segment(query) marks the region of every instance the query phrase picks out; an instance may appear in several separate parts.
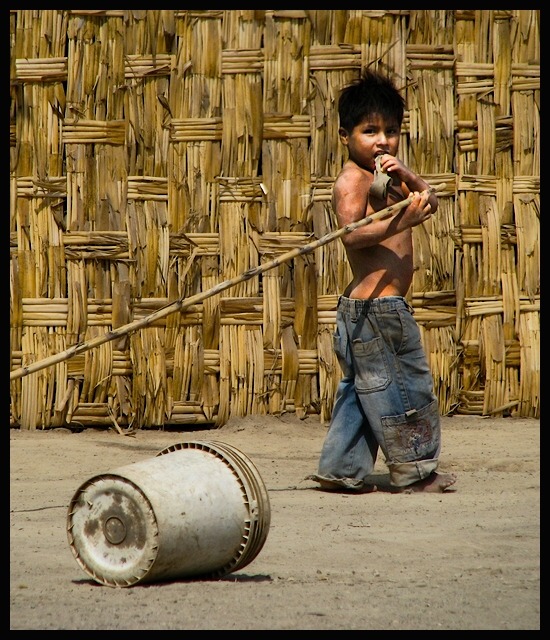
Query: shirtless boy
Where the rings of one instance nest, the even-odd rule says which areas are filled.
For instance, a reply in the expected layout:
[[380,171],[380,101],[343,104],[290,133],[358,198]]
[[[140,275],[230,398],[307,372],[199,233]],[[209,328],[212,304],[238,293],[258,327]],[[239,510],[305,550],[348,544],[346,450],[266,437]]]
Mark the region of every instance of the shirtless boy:
[[340,228],[411,196],[412,202],[393,217],[374,221],[342,237],[353,277],[338,301],[334,346],[343,374],[337,390],[331,421],[321,452],[317,474],[309,477],[319,482],[322,490],[366,492],[377,489],[367,480],[373,471],[379,448],[383,452],[389,472],[392,490],[398,492],[443,492],[456,482],[455,475],[437,473],[441,445],[440,416],[431,373],[412,308],[405,299],[413,277],[413,251],[412,228],[430,219],[438,208],[438,199],[426,183],[397,157],[405,102],[392,81],[386,76],[366,70],[361,78],[342,90],[338,104],[340,141],[348,148],[348,158],[334,184],[332,205]]

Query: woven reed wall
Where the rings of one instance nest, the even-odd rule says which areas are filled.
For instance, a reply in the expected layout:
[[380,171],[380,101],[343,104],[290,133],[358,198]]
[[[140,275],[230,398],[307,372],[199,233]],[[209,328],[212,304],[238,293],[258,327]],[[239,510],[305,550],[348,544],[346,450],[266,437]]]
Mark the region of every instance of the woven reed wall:
[[[410,294],[433,371],[442,413],[538,417],[540,410],[540,181],[540,10],[203,10],[10,10],[10,425],[31,429],[68,425],[149,428],[171,425],[222,425],[232,416],[294,412],[328,421],[340,372],[332,348],[336,301],[351,275],[339,239],[211,296],[216,285],[305,245],[337,228],[330,204],[331,186],[346,156],[337,135],[336,101],[339,90],[369,64],[390,72],[406,91],[407,107],[401,145],[401,157],[432,184],[446,182],[436,217],[414,232],[417,268]],[[173,302],[208,292],[201,301],[130,332],[124,328]],[[39,363],[56,354],[69,353],[77,344],[82,349],[46,368]]]

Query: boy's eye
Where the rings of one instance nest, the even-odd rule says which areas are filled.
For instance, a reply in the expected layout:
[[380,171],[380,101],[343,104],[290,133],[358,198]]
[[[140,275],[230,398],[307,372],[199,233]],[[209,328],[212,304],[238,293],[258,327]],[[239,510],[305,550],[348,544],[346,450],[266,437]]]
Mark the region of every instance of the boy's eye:
[[[363,129],[363,133],[366,135],[376,135],[378,132],[380,130],[374,127],[367,127]],[[388,136],[392,136],[399,135],[399,129],[397,128],[393,128],[385,130],[385,135]]]

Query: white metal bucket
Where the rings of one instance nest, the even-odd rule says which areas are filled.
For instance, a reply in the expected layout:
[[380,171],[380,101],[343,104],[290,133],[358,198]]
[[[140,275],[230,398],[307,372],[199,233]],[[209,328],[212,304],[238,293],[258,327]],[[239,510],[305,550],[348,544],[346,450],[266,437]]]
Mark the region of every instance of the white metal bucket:
[[173,445],[159,452],[156,457],[118,468],[108,473],[92,477],[80,486],[70,502],[67,518],[67,531],[70,548],[80,567],[97,582],[110,587],[127,587],[141,583],[188,577],[214,578],[223,576],[247,565],[258,555],[266,540],[270,524],[270,504],[268,494],[260,474],[249,458],[233,446],[219,442],[190,441]]

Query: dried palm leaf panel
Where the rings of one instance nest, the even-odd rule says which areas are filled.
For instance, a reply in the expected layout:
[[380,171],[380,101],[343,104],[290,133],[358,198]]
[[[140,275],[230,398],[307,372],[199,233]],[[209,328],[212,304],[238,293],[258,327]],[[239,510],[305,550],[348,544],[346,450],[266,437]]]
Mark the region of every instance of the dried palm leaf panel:
[[[172,298],[178,290],[178,298],[185,298],[211,288],[220,281],[220,254],[223,250],[219,243],[219,186],[217,180],[221,172],[222,112],[221,52],[222,42],[222,11],[175,11],[175,37],[169,95],[170,115],[169,177],[168,186],[169,204],[168,217],[173,242],[179,247],[189,243],[185,254],[176,253],[171,266]],[[182,420],[179,407],[200,401],[193,418],[200,422],[216,420],[219,393],[217,377],[219,359],[215,365],[203,365],[205,353],[218,354],[219,342],[219,296],[203,301],[200,326],[190,334],[186,329],[170,339],[171,348],[175,348],[174,371],[174,405],[172,417],[177,423]],[[200,376],[200,389],[193,384],[193,393],[186,392],[181,382],[190,376]],[[193,353],[201,353],[201,367],[193,369]],[[193,346],[191,350],[184,345],[189,338]]]
[[439,402],[439,410],[444,415],[448,414],[456,407],[459,387],[459,361],[455,340],[457,326],[456,297],[454,277],[455,247],[453,236],[455,221],[455,178],[451,171],[453,167],[455,104],[453,75],[454,57],[453,43],[454,31],[454,17],[450,12],[435,10],[411,10],[405,50],[406,72],[402,70],[407,108],[403,131],[406,138],[400,149],[400,154],[409,165],[429,183],[443,182],[447,185],[445,194],[438,194],[439,205],[435,216],[427,223],[415,228],[413,233],[414,255],[414,275],[408,297],[413,307],[434,381],[434,390]]
[[[270,285],[275,291],[279,284],[279,277],[276,269],[264,273],[263,286],[265,303],[271,306],[264,312],[264,345],[268,336],[272,335],[277,324],[282,328],[282,370],[282,379],[281,386],[285,411],[295,411],[301,418],[316,410],[318,402],[315,380],[311,376],[311,372],[302,372],[300,365],[300,351],[315,349],[317,333],[317,293],[316,264],[314,258],[310,255],[298,256],[292,262],[295,292],[294,297],[282,297],[275,307],[270,296],[265,294]],[[268,262],[290,251],[298,250],[311,241],[311,234],[295,232],[284,233],[265,233],[261,239],[260,249],[263,263]]]
[[[39,187],[30,186],[30,192],[25,186],[33,181],[18,180],[16,213],[15,217],[18,225],[19,248],[14,258],[10,286],[13,292],[12,300],[20,303],[20,308],[12,310],[12,320],[21,319],[22,331],[16,329],[17,324],[12,325],[16,332],[11,335],[12,340],[17,339],[17,343],[12,342],[11,348],[25,352],[21,341],[24,333],[45,330],[49,337],[37,337],[37,341],[45,348],[48,344],[54,349],[60,347],[62,351],[65,347],[66,305],[64,309],[64,316],[59,323],[49,316],[49,305],[54,306],[59,299],[65,300],[64,295],[67,282],[63,246],[63,230],[58,221],[58,196],[50,197],[48,192],[52,192],[56,188],[46,183]],[[55,380],[50,374],[40,379],[45,386],[44,391],[36,402],[43,403],[65,391],[55,387]],[[25,308],[25,301],[43,301],[38,316],[29,316]],[[45,428],[50,426],[51,414],[44,405],[41,410],[40,427]],[[29,421],[23,428],[36,428],[38,420],[32,416]],[[13,414],[21,414],[21,408],[14,406]],[[34,191],[47,197],[31,197]],[[29,339],[33,344],[33,339],[29,335]],[[63,385],[62,378],[58,384]]]
[[[126,221],[126,163],[125,148],[127,129],[124,117],[124,88],[123,13],[104,11],[90,17],[71,10],[68,25],[68,54],[67,111],[63,128],[63,138],[67,163],[67,234],[97,233],[102,240],[98,243],[89,236],[90,243],[87,247],[74,245],[68,264],[68,335],[77,342],[101,335],[128,320],[130,305],[128,261],[118,261],[119,254],[115,241],[102,236],[101,232],[123,232]],[[126,350],[127,342],[120,341],[85,357],[83,374],[72,386],[71,416],[85,425],[88,413],[79,409],[79,404],[95,402],[107,408],[100,418],[94,416],[93,425],[101,419],[107,425],[127,423],[129,411],[128,380],[112,380],[112,348]],[[110,317],[94,322],[90,300],[100,304],[112,301]],[[115,243],[113,249],[105,245],[106,241]],[[120,89],[113,92],[111,83]]]
[[[261,297],[224,297],[220,302],[221,323],[220,334],[220,343],[224,347],[220,349],[220,414],[230,412],[231,416],[266,415],[268,403],[264,377],[264,352],[261,327],[262,318]],[[221,358],[227,356],[227,362]],[[226,345],[230,347],[227,352]]]
[[[477,274],[472,270],[472,282],[465,278],[460,287],[466,299],[473,295],[474,288],[481,297],[502,295],[500,260],[500,233],[501,215],[495,196],[497,178],[493,177],[496,171],[496,112],[494,96],[492,54],[486,47],[479,34],[484,32],[491,12],[474,12],[464,17],[469,21],[473,21],[474,31],[465,28],[460,30],[460,49],[465,53],[456,67],[459,80],[457,87],[459,106],[458,122],[465,129],[472,126],[476,129],[475,140],[477,144],[462,147],[464,162],[461,166],[463,170],[463,186],[469,178],[474,185],[470,193],[459,193],[460,225],[481,225],[481,247],[477,247],[475,258],[468,245],[464,246],[465,264],[483,272]],[[503,388],[496,395],[493,387],[504,384],[503,377],[490,362],[481,370],[484,376],[490,376],[488,381],[476,379],[475,383],[486,389],[484,409],[493,409],[498,405],[492,404],[491,397],[498,402],[498,394],[503,395]],[[473,334],[473,326],[467,318],[462,326],[465,341],[479,338]],[[481,197],[476,194],[484,189],[482,181],[489,186],[490,193]],[[506,159],[501,157],[500,169],[506,174]],[[481,327],[483,335],[488,336],[484,318]],[[506,201],[506,189],[500,188],[501,195]],[[487,325],[491,326],[495,319],[488,316]],[[475,178],[466,174],[479,173],[477,184]],[[459,139],[465,140],[465,131],[459,134]],[[502,187],[506,186],[506,175],[504,176]],[[467,48],[465,41],[467,37],[470,41]],[[505,210],[503,201],[501,210]],[[489,348],[486,353],[491,356]]]
[[[195,417],[199,421],[214,422],[219,400],[218,384],[219,362],[219,349],[206,349],[205,344],[217,345],[219,333],[219,300],[216,300],[215,315],[215,322],[204,323],[203,318],[206,300],[195,311],[198,327],[192,331],[188,329],[190,314],[172,313],[166,317],[166,340],[167,356],[173,363],[167,362],[169,395],[167,400],[171,408],[169,423],[181,421],[179,415],[190,402],[195,404],[200,400],[200,409]],[[197,289],[197,282],[202,282],[206,290],[211,289],[218,281],[219,238],[217,233],[189,233],[171,237],[171,261],[169,269],[169,300],[186,299]],[[189,353],[188,340],[195,350],[201,345],[201,356],[204,360],[204,368],[196,368],[193,358]],[[190,394],[188,390],[189,386],[186,382],[192,374],[194,379],[193,387],[195,391]],[[198,392],[196,385],[203,370],[202,384]],[[185,410],[186,421],[190,421]]]
[[334,350],[333,334],[336,323],[336,311],[338,300],[338,294],[320,296],[318,300],[318,345],[319,389],[319,413],[321,424],[328,424],[331,416],[337,387],[342,375],[340,366]]
[[[62,11],[16,11],[16,22],[10,21],[10,31],[13,36],[10,46],[10,80],[16,108],[14,113],[11,193],[10,204],[10,226],[16,234],[18,248],[10,272],[10,288],[12,292],[11,327],[11,350],[22,353],[22,361],[36,358],[37,352],[34,348],[29,352],[23,345],[40,345],[40,354],[46,346],[64,348],[64,329],[49,325],[46,317],[40,328],[26,327],[22,299],[50,299],[64,296],[66,283],[62,235],[64,230],[63,209],[66,193],[63,177],[63,146],[61,132],[61,120],[65,102],[64,82],[67,78],[67,61],[64,56],[66,43],[66,17]],[[11,384],[11,414],[19,419],[23,428],[45,428],[60,420],[59,414],[54,418],[45,403],[65,392],[62,378],[57,386],[51,372],[33,381]],[[38,391],[40,395],[31,401],[31,396]]]
[[[178,297],[178,288],[175,284],[171,256],[168,187],[171,108],[169,102],[170,79],[172,71],[172,48],[175,28],[173,11],[128,11],[125,26],[125,104],[128,126],[127,144],[128,158],[128,197],[127,226],[131,252],[130,275],[130,291],[138,303],[134,308],[134,318],[144,310],[150,311]],[[182,331],[180,314],[171,314],[161,326],[144,330],[128,342],[132,361],[140,364],[140,372],[132,378],[132,405],[137,397],[135,423],[143,428],[161,426],[169,421],[175,402],[172,380],[175,347]]]
[[[19,270],[19,258],[16,252],[12,250],[10,262],[10,371],[22,365],[22,358],[23,354],[22,347],[23,322],[22,301],[21,295],[22,291],[19,281],[20,277]],[[10,379],[10,424],[20,424],[21,420],[21,385]]]
[[[262,231],[261,223],[264,192],[259,175],[263,122],[261,73],[263,69],[263,53],[261,49],[264,17],[264,11],[237,10],[225,13],[223,24],[225,47],[222,54],[223,92],[223,116],[222,167],[220,181],[220,261],[224,278],[233,277],[259,264],[259,242],[258,233]],[[240,283],[223,296],[229,299],[236,297],[258,297],[261,283],[256,277],[248,281]],[[237,403],[242,407],[252,402],[251,398],[257,393],[262,393],[261,386],[255,391],[253,366],[247,368],[246,393]],[[242,334],[241,339],[245,342],[250,336]],[[228,351],[220,353],[221,360]]]
[[[23,360],[28,364],[35,358],[40,359],[49,350],[55,353],[63,350],[66,343],[65,329],[67,316],[66,298],[32,298],[22,298],[23,334],[23,339],[27,346],[23,351]],[[27,429],[44,428],[63,426],[66,416],[66,403],[68,386],[67,379],[67,365],[52,368],[42,376],[37,377],[21,390],[21,420]],[[31,401],[30,396],[38,391],[39,395]],[[28,352],[29,344],[33,344],[32,351]]]
[[[246,310],[249,302],[259,296],[260,286],[258,278],[253,278],[245,282],[239,283],[218,299],[220,318],[220,415],[245,415],[244,410],[255,408],[254,412],[265,413],[258,403],[258,396],[263,397],[264,392],[263,385],[258,386],[258,382],[263,380],[262,376],[257,377],[254,366],[262,366],[263,358],[257,347],[259,336],[261,344],[261,327],[251,328],[248,322],[241,324],[225,317],[225,313],[238,315]],[[263,197],[259,179],[235,178],[230,181],[222,180],[220,186],[220,223],[219,227],[220,249],[220,270],[224,280],[233,278],[258,265],[260,260],[255,221],[259,219]],[[249,342],[251,347],[240,352]]]
[[540,343],[540,310],[523,312],[520,316],[520,334],[521,356],[520,367],[521,373],[519,393],[520,405],[519,415],[538,418],[540,414],[541,391]]
[[[263,29],[264,11],[237,10],[224,13],[223,29],[224,47],[222,51],[223,95],[223,126],[220,181],[220,260],[221,274],[225,277],[232,277],[259,263],[257,234],[261,231],[261,212],[263,197],[260,169],[263,122],[261,73],[263,69],[263,53],[261,49]],[[220,416],[230,416],[232,409],[231,372],[232,362],[228,362],[228,356],[235,347],[231,342],[233,333],[239,334],[238,340],[245,344],[252,339],[250,348],[254,349],[261,334],[258,326],[251,334],[248,327],[226,329],[221,325],[214,347],[220,344],[220,371],[229,372],[220,381]],[[255,412],[266,413],[258,404],[258,397],[263,398],[263,375],[254,368],[263,362],[259,356],[258,361],[236,363],[243,375],[236,404],[241,412],[245,406],[256,406]],[[229,299],[235,296],[258,297],[260,288],[259,280],[255,278],[237,286],[223,296]],[[217,309],[224,300],[216,300],[209,303]]]
[[[306,101],[309,89],[307,64],[310,39],[309,32],[310,24],[304,11],[266,11],[264,45],[264,93],[263,97],[264,123],[262,153],[262,172],[267,204],[262,228],[267,231],[300,233],[306,229],[310,174],[308,147],[311,133],[309,116],[306,111]],[[281,306],[283,298],[295,298],[295,283],[292,272],[293,264],[284,264],[265,274],[262,280],[262,287],[264,299],[264,349],[273,350],[275,361],[281,349],[293,349],[301,347],[296,342],[297,336],[303,334],[303,327],[296,327],[296,332],[292,339],[296,346],[292,348],[288,339],[282,343]],[[285,408],[287,400],[293,405],[303,406],[303,399],[296,402],[294,397],[285,397],[285,391],[293,395],[295,388],[291,380],[279,380],[273,376],[275,387],[282,390],[282,394],[270,394],[270,413],[281,413]],[[285,356],[285,363],[290,362],[292,357],[290,350]],[[282,373],[292,375],[286,366]]]
[[416,12],[407,10],[350,10],[350,18],[345,41],[361,45],[361,67],[377,69],[390,75],[398,88],[404,91],[407,84],[406,53],[406,48],[409,32],[408,23],[413,20]]
[[514,19],[511,29],[512,53],[512,114],[514,118],[514,141],[513,150],[514,172],[514,208],[517,238],[517,275],[519,294],[521,299],[518,332],[521,354],[519,400],[519,415],[538,417],[540,413],[540,145],[540,11],[513,10]]

